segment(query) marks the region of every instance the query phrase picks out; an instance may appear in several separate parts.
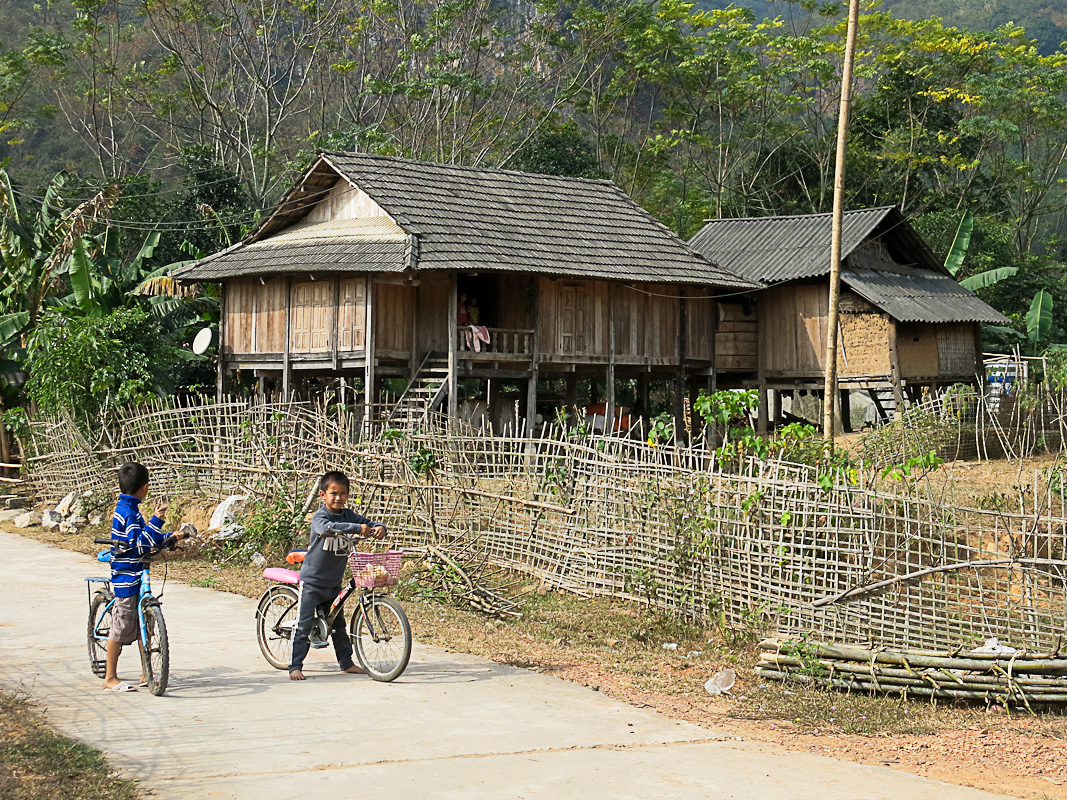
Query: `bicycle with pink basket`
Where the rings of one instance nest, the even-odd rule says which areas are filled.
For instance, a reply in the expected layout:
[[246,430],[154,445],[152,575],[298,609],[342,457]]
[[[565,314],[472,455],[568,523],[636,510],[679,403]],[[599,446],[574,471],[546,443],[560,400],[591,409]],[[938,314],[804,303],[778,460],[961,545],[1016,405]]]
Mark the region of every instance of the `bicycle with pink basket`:
[[[338,615],[343,613],[344,603],[354,592],[357,596],[357,607],[351,618],[349,630],[357,660],[371,678],[380,681],[393,681],[403,673],[409,661],[412,643],[410,626],[403,608],[388,592],[398,581],[402,550],[390,550],[379,553],[350,552],[349,557],[352,578],[329,606],[322,605],[316,611],[310,638],[311,648],[321,648],[329,645],[329,633]],[[293,637],[297,625],[299,572],[282,568],[266,568],[261,575],[272,583],[262,595],[257,608],[257,637],[262,652],[268,663],[278,669],[288,669]],[[302,562],[307,550],[292,550],[286,557],[287,563],[298,567]],[[334,533],[355,542],[363,538]]]

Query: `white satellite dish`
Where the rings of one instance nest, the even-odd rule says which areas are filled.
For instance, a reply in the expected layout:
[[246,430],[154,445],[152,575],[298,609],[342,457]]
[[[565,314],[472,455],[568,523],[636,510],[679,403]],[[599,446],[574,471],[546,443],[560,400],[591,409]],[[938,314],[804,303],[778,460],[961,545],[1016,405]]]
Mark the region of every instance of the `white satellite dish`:
[[193,341],[192,348],[193,352],[198,355],[202,355],[208,350],[212,343],[213,339],[213,330],[209,327],[199,330]]

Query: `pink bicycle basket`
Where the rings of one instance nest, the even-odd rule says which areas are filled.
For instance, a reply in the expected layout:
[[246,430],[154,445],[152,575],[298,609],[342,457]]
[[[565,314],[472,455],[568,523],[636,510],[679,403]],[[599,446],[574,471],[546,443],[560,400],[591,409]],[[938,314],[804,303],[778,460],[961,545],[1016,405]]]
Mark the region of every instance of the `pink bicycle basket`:
[[349,562],[353,578],[356,586],[366,588],[373,588],[397,585],[402,555],[402,550],[389,550],[384,552],[374,553],[353,552],[349,553]]

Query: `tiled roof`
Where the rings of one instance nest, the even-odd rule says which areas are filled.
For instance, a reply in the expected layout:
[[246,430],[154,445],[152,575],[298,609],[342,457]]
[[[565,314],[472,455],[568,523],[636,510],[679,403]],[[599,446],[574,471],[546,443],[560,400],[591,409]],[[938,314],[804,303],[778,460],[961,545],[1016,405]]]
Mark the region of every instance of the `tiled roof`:
[[[418,270],[515,271],[567,277],[696,284],[730,288],[755,288],[752,284],[697,253],[609,181],[527,174],[513,171],[470,168],[371,155],[327,151],[305,175],[262,226],[247,239],[244,248],[205,259],[175,275],[183,279],[210,280],[248,272],[241,261],[264,245],[304,216],[338,175],[364,191],[412,239],[411,265]],[[300,271],[335,259],[331,246],[324,242],[286,253],[286,258],[307,258]],[[208,278],[206,273],[213,260],[225,261]]]
[[256,242],[243,242],[210,257],[172,271],[172,276],[180,280],[212,281],[227,278],[257,275],[320,272],[400,272],[408,265],[408,237],[386,218],[374,218],[291,225],[272,237]]
[[[897,320],[932,323],[967,322],[1005,323],[1007,319],[953,279],[924,241],[894,206],[845,212],[842,221],[842,282]],[[831,214],[709,221],[690,241],[690,245],[721,265],[749,279],[769,284],[820,277],[830,274]],[[859,260],[862,246],[876,238],[883,243],[893,259],[877,267],[849,263],[849,256]]]

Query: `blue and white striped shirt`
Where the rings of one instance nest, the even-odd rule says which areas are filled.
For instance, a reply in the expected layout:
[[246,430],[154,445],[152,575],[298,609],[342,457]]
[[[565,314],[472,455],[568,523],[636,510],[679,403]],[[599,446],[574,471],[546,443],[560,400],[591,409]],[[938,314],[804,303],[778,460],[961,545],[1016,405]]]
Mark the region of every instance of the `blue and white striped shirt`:
[[[115,597],[138,596],[144,567],[143,556],[166,538],[161,529],[164,522],[154,515],[147,526],[139,510],[140,498],[121,493],[113,517],[111,538],[112,542],[111,579]],[[113,555],[117,552],[123,553],[123,557],[117,558]]]

